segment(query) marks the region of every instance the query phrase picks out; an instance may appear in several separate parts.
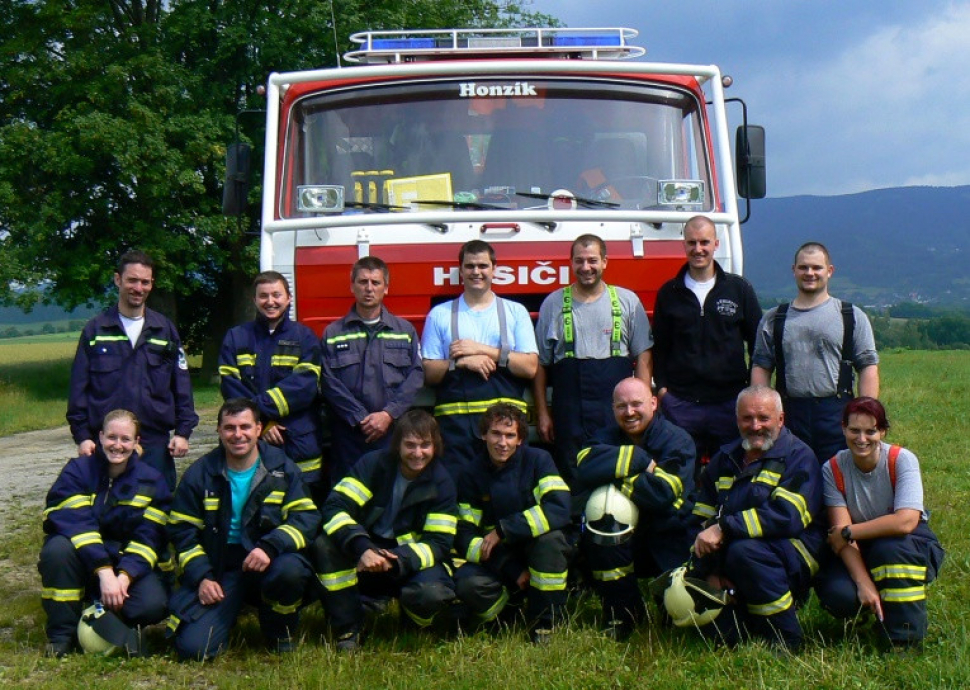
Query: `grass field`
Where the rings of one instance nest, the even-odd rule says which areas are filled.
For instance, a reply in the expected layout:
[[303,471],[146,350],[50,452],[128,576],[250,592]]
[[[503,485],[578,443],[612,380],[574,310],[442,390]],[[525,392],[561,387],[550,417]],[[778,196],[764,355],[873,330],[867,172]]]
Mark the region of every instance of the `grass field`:
[[[31,430],[53,428],[66,424],[66,393],[69,388],[71,366],[80,333],[64,333],[0,340],[0,436]],[[220,399],[217,385],[195,385],[196,406],[201,409],[217,405]],[[190,367],[199,364],[190,358]]]
[[[810,642],[796,658],[777,658],[766,648],[754,644],[734,651],[710,648],[691,630],[668,630],[652,619],[625,646],[606,641],[596,633],[597,606],[587,598],[572,603],[573,619],[546,648],[532,648],[521,628],[444,639],[403,629],[394,617],[381,618],[363,653],[351,658],[337,656],[325,643],[325,622],[318,604],[307,609],[303,624],[304,646],[294,654],[280,659],[261,651],[254,615],[242,618],[229,654],[208,664],[178,664],[170,652],[134,661],[76,656],[57,662],[40,656],[44,640],[38,578],[34,565],[41,540],[39,505],[9,506],[6,532],[0,542],[0,662],[0,686],[66,689],[81,687],[116,688],[423,688],[645,688],[724,689],[763,688],[865,688],[882,689],[970,688],[970,647],[967,623],[970,614],[970,447],[966,421],[970,404],[970,352],[900,352],[883,354],[883,396],[894,424],[889,439],[913,449],[920,456],[932,525],[949,553],[940,578],[930,589],[930,630],[924,654],[916,657],[880,655],[871,648],[871,619],[845,625],[825,615],[813,599],[800,615]],[[18,367],[0,355],[0,378]],[[52,388],[48,403],[64,406]]]

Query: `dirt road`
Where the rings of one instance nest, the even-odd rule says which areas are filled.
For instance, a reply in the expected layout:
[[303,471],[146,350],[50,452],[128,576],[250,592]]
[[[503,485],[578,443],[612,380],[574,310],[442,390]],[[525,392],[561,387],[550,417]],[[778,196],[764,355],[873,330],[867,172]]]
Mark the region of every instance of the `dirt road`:
[[[76,447],[70,435],[68,426],[55,429],[27,432],[0,438],[0,510],[0,533],[3,533],[7,515],[12,511],[36,511],[39,515],[47,492],[65,463],[76,456]],[[217,441],[214,422],[214,414],[206,415],[202,414],[203,418],[190,440],[190,451],[187,459],[178,463],[180,470],[189,463],[214,447]]]

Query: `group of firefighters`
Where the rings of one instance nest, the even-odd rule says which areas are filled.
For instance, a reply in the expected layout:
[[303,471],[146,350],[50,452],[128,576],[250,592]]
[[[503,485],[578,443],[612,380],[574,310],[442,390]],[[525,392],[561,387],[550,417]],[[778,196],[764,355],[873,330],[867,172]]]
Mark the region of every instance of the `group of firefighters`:
[[[763,314],[750,283],[718,266],[716,226],[699,215],[684,227],[685,267],[659,291],[652,326],[636,293],[604,282],[606,244],[594,234],[578,237],[570,250],[574,282],[544,299],[535,327],[525,307],[492,292],[495,250],[480,239],[463,244],[459,256],[463,294],[430,310],[420,342],[413,326],[385,309],[390,270],[378,257],[363,257],[351,269],[351,310],[318,338],[307,326],[289,320],[290,286],[279,272],[261,272],[253,282],[257,318],[227,332],[218,359],[224,403],[218,413],[219,446],[190,465],[176,484],[175,458],[184,457],[196,423],[187,363],[174,325],[145,305],[154,281],[153,261],[141,251],[123,254],[114,275],[120,301],[85,325],[73,366],[68,416],[79,457],[67,464],[48,494],[40,562],[49,654],[63,657],[91,636],[137,653],[141,645],[131,631],[165,619],[181,659],[207,659],[224,651],[243,605],[254,604],[269,648],[283,653],[296,647],[299,610],[318,598],[325,609],[336,649],[355,652],[363,641],[365,614],[397,598],[403,618],[417,626],[481,627],[521,610],[534,643],[545,643],[563,620],[569,588],[588,585],[600,596],[606,635],[625,641],[647,615],[639,581],[649,577],[664,620],[695,625],[705,636],[733,646],[753,636],[796,652],[803,640],[796,612],[814,585],[824,608],[839,616],[854,616],[861,606],[874,612],[889,648],[918,648],[927,630],[926,589],[942,562],[942,549],[927,525],[918,462],[911,452],[882,442],[889,425],[878,398],[878,356],[864,312],[827,294],[833,267],[825,246],[809,242],[795,253],[796,300]],[[524,393],[532,386],[540,444],[530,444]],[[435,390],[434,414],[412,407],[423,384]],[[673,587],[688,597],[688,611],[673,611]]]

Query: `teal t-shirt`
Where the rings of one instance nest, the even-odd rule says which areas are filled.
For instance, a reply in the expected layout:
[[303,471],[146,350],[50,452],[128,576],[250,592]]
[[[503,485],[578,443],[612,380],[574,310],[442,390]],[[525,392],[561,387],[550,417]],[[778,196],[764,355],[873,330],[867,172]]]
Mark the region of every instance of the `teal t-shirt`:
[[232,513],[229,533],[227,542],[231,544],[241,544],[242,512],[249,495],[252,481],[260,462],[258,457],[256,461],[249,469],[242,471],[235,471],[228,468],[228,477],[230,482],[232,499]]

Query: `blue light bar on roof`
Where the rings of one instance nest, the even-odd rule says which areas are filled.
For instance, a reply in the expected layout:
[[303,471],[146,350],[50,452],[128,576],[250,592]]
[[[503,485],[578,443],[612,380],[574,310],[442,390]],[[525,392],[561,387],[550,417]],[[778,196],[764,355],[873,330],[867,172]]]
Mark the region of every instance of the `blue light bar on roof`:
[[433,49],[437,47],[437,41],[433,38],[411,38],[409,39],[374,39],[371,44],[373,49],[378,50],[402,50],[425,49]]
[[622,45],[620,38],[616,35],[597,35],[576,36],[554,36],[551,45],[556,46],[574,46],[603,47],[618,46]]

